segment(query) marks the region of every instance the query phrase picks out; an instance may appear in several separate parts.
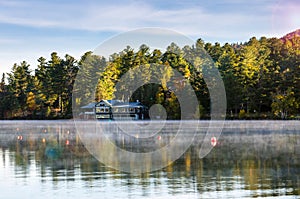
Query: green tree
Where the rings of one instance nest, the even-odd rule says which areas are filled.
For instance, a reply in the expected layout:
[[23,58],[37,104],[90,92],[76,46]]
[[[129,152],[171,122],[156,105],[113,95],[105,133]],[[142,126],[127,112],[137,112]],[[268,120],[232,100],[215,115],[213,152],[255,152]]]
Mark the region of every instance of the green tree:
[[6,108],[5,105],[4,100],[7,94],[6,90],[5,77],[5,72],[4,74],[3,72],[2,77],[0,85],[0,119],[4,118],[5,114],[4,112],[6,112]]
[[[197,96],[200,106],[202,116],[210,112],[210,97],[208,87],[212,87],[214,83],[210,69],[213,61],[218,68],[224,81],[227,97],[228,114],[234,113],[238,116],[247,117],[252,113],[256,112],[266,115],[271,113],[281,118],[287,118],[299,114],[300,94],[300,37],[296,35],[284,39],[262,37],[258,40],[254,37],[245,43],[233,44],[226,43],[222,46],[218,43],[205,43],[202,39],[198,39],[194,45],[181,48],[174,43],[170,44],[164,52],[156,49],[151,52],[147,45],[142,45],[137,49],[133,49],[129,46],[119,52],[112,54],[108,61],[100,56],[94,55],[90,52],[86,52],[79,61],[69,55],[60,58],[56,52],[52,53],[49,61],[42,57],[38,58],[38,63],[33,77],[28,65],[25,61],[19,64],[14,64],[11,72],[7,74],[7,85],[5,81],[5,74],[3,74],[0,84],[0,118],[24,117],[32,113],[38,118],[64,117],[72,117],[72,103],[76,103],[78,107],[97,100],[114,98],[133,101],[139,100],[148,106],[157,103],[161,104],[167,110],[169,119],[180,118],[180,107],[175,92],[184,88],[182,80],[173,74],[173,70],[178,71],[185,80],[190,83]],[[158,84],[148,83],[151,78],[157,79]],[[144,85],[134,91],[136,85]],[[127,82],[123,82],[125,73],[127,77]],[[121,94],[115,97],[116,92]],[[59,114],[55,116],[55,112]]]
[[238,113],[238,111],[242,102],[242,98],[240,94],[242,91],[242,85],[238,80],[238,75],[239,77],[238,70],[239,58],[235,51],[235,50],[232,46],[227,43],[222,47],[222,53],[219,57],[216,63],[218,67],[224,82],[225,90],[226,88],[227,105],[227,109],[230,115],[232,116],[233,112],[236,116]]
[[278,93],[274,96],[273,97],[274,100],[272,104],[271,103],[272,110],[275,115],[281,117],[279,118],[284,119],[288,118],[289,115],[296,113],[296,109],[299,108],[299,103],[296,101],[295,94],[290,87],[286,92],[282,93]]
[[259,50],[260,45],[258,40],[254,37],[250,39],[250,40],[247,44],[243,46],[240,52],[239,74],[239,81],[241,82],[242,86],[242,93],[244,103],[246,106],[247,113],[249,113],[251,109],[256,109],[255,105],[256,95],[255,91],[260,77],[260,72],[261,66],[259,61],[260,57]]
[[52,105],[53,111],[54,109],[56,113],[58,112],[62,113],[63,111],[62,95],[64,90],[64,83],[66,75],[65,67],[64,66],[62,62],[64,61],[58,56],[59,55],[55,52],[51,53],[51,58],[48,62],[48,64],[51,80],[51,86],[52,90],[51,92],[53,101]]
[[5,85],[6,87],[5,82],[5,73],[3,73],[2,76],[0,84],[0,93],[6,92],[5,91]]
[[36,111],[38,111],[41,116],[41,118],[45,118],[48,107],[52,105],[53,104],[53,100],[51,98],[52,89],[51,86],[51,78],[49,70],[47,64],[46,59],[42,57],[40,57],[37,61],[39,63],[36,70],[35,71],[34,81],[34,85],[36,96],[35,94],[36,106]]
[[32,80],[31,71],[29,70],[29,66],[26,61],[22,61],[20,65],[14,64],[13,68],[11,73],[8,73],[8,81],[9,83],[8,88],[9,90],[12,94],[12,98],[16,99],[11,101],[17,104],[12,104],[13,110],[15,110],[20,113],[21,113],[21,115],[17,113],[18,116],[20,116],[24,117],[27,109],[26,101],[28,92],[32,89]]
[[64,110],[63,115],[69,117],[72,115],[72,95],[73,87],[78,70],[79,69],[78,66],[77,62],[75,58],[67,54],[66,56],[65,54],[65,59],[63,60],[63,64],[65,69],[64,88],[62,95],[62,100],[63,112]]
[[73,95],[75,91],[76,97],[75,97],[72,103],[76,103],[80,106],[86,105],[92,101],[95,101],[97,97],[97,88],[99,80],[100,77],[101,79],[101,75],[106,67],[107,64],[105,58],[97,55],[93,55],[92,52],[86,52],[81,58],[79,62],[79,68],[78,73],[76,77],[76,89],[74,90],[73,88]]

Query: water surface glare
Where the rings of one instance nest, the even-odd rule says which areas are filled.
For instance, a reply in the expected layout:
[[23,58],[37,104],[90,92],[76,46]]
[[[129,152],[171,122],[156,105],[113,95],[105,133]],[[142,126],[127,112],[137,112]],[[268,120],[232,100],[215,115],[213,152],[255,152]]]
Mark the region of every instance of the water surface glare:
[[[203,159],[199,159],[199,148],[204,137],[204,133],[208,126],[208,121],[200,122],[201,129],[195,137],[194,142],[180,158],[165,168],[144,174],[134,174],[122,172],[112,169],[101,163],[90,154],[82,143],[76,131],[73,121],[0,121],[0,199],[25,198],[35,199],[44,198],[72,199],[77,198],[162,198],[283,198],[300,198],[300,121],[226,121],[222,134],[213,150]],[[116,145],[132,152],[141,153],[151,150],[151,146],[165,146],[176,133],[166,132],[155,136],[151,142],[136,142],[136,138],[131,140],[128,134],[123,136],[113,134],[109,137]],[[191,136],[187,131],[186,136]]]

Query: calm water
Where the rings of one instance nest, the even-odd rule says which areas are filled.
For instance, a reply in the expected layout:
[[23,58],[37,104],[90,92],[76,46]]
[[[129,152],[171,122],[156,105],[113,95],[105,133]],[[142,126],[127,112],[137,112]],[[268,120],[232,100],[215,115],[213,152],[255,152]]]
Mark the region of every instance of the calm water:
[[[300,122],[278,122],[274,121],[266,122],[227,122],[215,148],[203,159],[198,158],[200,142],[195,142],[177,161],[163,169],[139,175],[116,171],[98,162],[84,147],[76,133],[73,122],[53,121],[26,121],[12,122],[0,122],[0,198],[6,199],[15,198],[90,198],[223,198],[300,198]],[[162,141],[161,137],[158,141]]]

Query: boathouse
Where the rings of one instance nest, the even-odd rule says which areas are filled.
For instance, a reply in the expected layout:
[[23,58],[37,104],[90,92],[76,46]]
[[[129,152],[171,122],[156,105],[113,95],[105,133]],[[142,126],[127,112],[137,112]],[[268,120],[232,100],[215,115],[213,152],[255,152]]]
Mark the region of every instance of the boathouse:
[[147,107],[138,101],[134,102],[126,102],[119,100],[101,100],[101,101],[95,104],[95,118],[98,119],[119,120],[142,120],[148,117],[147,111]]

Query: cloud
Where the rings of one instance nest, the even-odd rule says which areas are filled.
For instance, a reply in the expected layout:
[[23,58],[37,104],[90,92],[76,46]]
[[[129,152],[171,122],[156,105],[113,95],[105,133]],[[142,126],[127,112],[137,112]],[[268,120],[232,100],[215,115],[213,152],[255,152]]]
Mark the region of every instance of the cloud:
[[61,1],[55,0],[49,1],[29,0],[25,1],[11,0],[0,0],[0,61],[0,72],[4,71],[4,66],[11,67],[12,63],[27,60],[34,66],[38,56],[47,55],[52,51],[66,52],[78,56],[86,50],[91,50],[95,47],[94,43],[98,44],[113,34],[146,27],[158,27],[174,30],[195,39],[201,38],[208,42],[243,42],[254,36],[276,36],[280,37],[300,26],[298,10],[300,10],[298,0],[252,0],[247,2],[240,0],[227,0],[217,1],[175,0],[171,2],[158,0],[144,1],[125,0],[127,1],[83,1],[79,0],[67,1]]
[[7,0],[1,0],[0,2],[0,6],[9,6],[7,7],[12,6],[17,7],[24,6],[26,4],[23,0],[23,2],[21,1]]
[[20,41],[16,39],[5,38],[5,39],[0,38],[0,44],[16,44],[20,43]]
[[[72,30],[91,31],[110,31],[119,32],[126,31],[142,27],[157,27],[174,29],[190,36],[196,36],[201,35],[210,37],[223,38],[238,39],[249,34],[249,30],[256,32],[258,26],[261,32],[267,32],[268,16],[259,13],[247,14],[240,12],[232,12],[228,10],[216,12],[219,9],[217,4],[214,9],[199,5],[194,6],[189,2],[184,6],[180,6],[169,8],[159,8],[159,4],[152,4],[135,1],[128,1],[124,3],[119,2],[113,5],[109,4],[91,2],[84,4],[75,1],[71,6],[68,2],[58,3],[49,3],[41,1],[35,1],[28,4],[20,3],[13,6],[7,5],[0,9],[0,22],[3,23],[42,28],[56,28]],[[241,4],[234,1],[230,0],[230,4]]]

